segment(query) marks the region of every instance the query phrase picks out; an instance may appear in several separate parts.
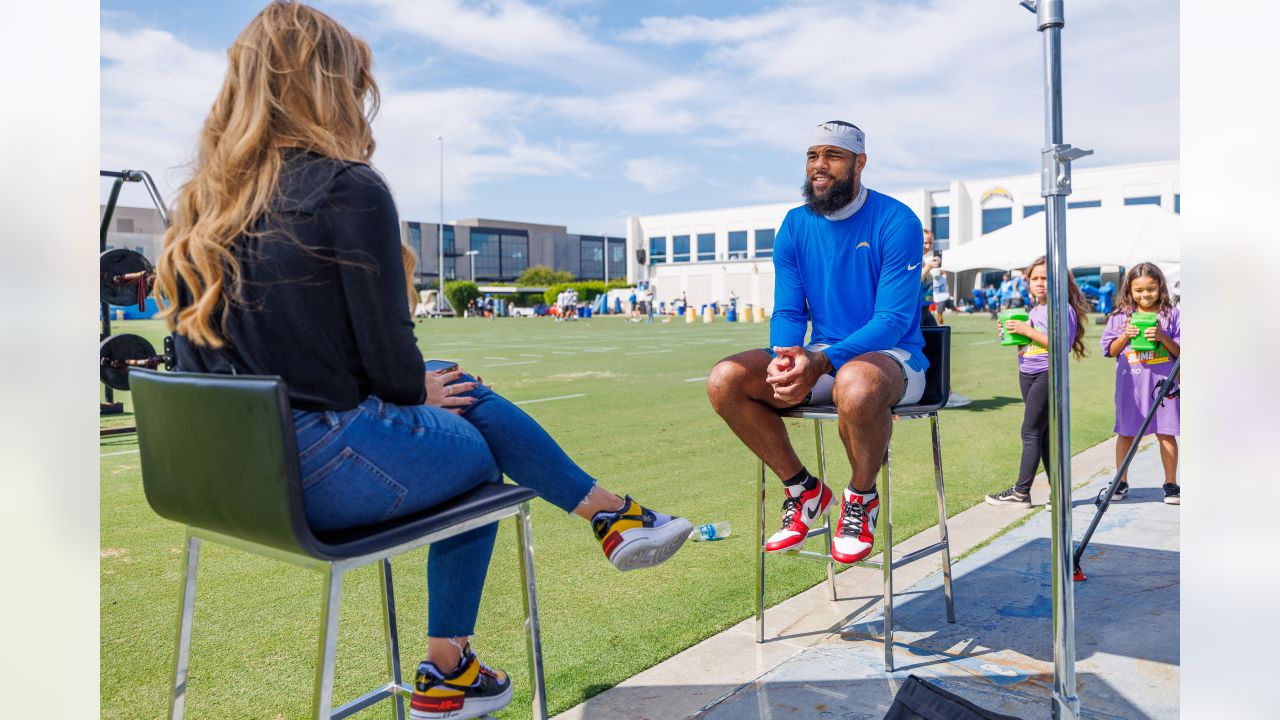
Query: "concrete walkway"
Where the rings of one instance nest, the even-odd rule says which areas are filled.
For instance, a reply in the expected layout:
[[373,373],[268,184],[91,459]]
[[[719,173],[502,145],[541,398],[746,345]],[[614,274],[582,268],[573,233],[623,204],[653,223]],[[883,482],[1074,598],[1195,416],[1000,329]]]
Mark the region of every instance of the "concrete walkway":
[[[563,720],[623,719],[628,720],[795,718],[873,719],[883,717],[901,681],[913,673],[990,709],[1019,717],[1048,717],[1053,671],[1048,511],[993,507],[981,503],[949,520],[954,566],[956,624],[947,625],[938,563],[930,558],[895,571],[895,673],[884,673],[880,607],[882,579],[879,569],[855,567],[837,576],[838,601],[827,600],[825,582],[766,611],[766,642],[756,644],[754,617],[681,653],[558,716]],[[1077,677],[1084,718],[1165,718],[1178,716],[1179,662],[1178,507],[1162,505],[1160,460],[1155,445],[1148,442],[1133,461],[1129,500],[1113,505],[1095,535],[1082,567],[1090,580],[1075,584],[1077,616]],[[1078,539],[1094,514],[1093,499],[1113,473],[1114,447],[1110,440],[1073,457],[1074,532]],[[937,540],[936,527],[896,545],[895,554],[904,554]],[[992,540],[992,536],[1031,514],[1026,523]]]

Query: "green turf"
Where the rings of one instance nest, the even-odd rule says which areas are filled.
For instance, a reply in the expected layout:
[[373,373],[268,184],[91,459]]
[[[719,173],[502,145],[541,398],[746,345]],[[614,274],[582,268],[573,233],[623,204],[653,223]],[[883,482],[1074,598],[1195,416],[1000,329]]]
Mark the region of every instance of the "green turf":
[[[514,401],[584,395],[524,406],[604,486],[697,522],[729,520],[735,534],[722,542],[692,543],[660,568],[619,575],[603,557],[586,523],[543,502],[535,503],[533,522],[549,708],[555,714],[748,617],[752,613],[755,495],[754,460],[710,409],[701,380],[717,360],[737,350],[767,345],[767,326],[752,324],[633,324],[610,318],[564,324],[544,320],[430,320],[416,326],[425,356],[457,360]],[[306,715],[314,670],[320,586],[314,573],[206,544],[201,563],[188,699],[188,718],[294,718]],[[165,713],[176,625],[183,538],[181,528],[152,514],[142,493],[135,437],[125,435],[101,439],[101,698],[103,718],[155,718]],[[952,316],[952,387],[975,402],[940,416],[950,515],[1011,484],[1016,474],[1022,409],[1013,349],[998,347],[990,319]],[[528,717],[529,692],[514,524],[503,521],[489,574],[474,645],[486,662],[511,672],[518,692],[502,718]],[[386,680],[376,572],[366,567],[345,582],[336,686],[340,703]],[[901,540],[936,523],[927,421],[897,422],[893,449],[895,535]],[[1090,358],[1071,364],[1072,446],[1078,452],[1111,434],[1112,361],[1097,356],[1098,325],[1089,324]],[[395,561],[406,676],[410,678],[425,644],[425,549]],[[824,579],[824,565],[769,558],[768,604],[772,605]],[[828,465],[837,486],[849,475],[847,460],[829,428]],[[791,429],[802,458],[814,469],[812,425],[793,420]],[[154,321],[117,322],[112,330],[143,334],[159,346],[164,329]],[[360,715],[382,717],[381,708]]]

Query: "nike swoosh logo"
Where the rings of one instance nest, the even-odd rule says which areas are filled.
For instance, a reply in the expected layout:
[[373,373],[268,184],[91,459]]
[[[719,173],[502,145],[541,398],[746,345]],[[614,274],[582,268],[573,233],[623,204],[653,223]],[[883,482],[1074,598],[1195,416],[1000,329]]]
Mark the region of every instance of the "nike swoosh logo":
[[921,263],[918,263],[914,265],[908,265],[906,269],[909,271],[913,270],[919,267],[920,267]]
[[804,503],[804,514],[807,520],[807,523],[811,523],[818,515],[818,510],[821,499],[821,491],[819,494]]

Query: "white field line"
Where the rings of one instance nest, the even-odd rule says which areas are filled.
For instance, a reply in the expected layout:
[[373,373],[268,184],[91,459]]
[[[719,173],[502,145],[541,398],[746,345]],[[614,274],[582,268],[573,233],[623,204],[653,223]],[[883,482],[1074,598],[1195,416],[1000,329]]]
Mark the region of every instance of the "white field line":
[[100,454],[100,457],[108,457],[124,455],[130,454],[134,454],[139,452],[139,450],[135,448],[135,449],[124,451],[105,453]]
[[482,369],[486,369],[500,367],[534,364],[540,362],[536,360],[528,360],[526,361],[522,361],[498,363],[482,366]]
[[682,382],[694,382],[707,380],[708,376],[702,376],[698,377],[686,379]]
[[977,341],[969,343],[969,345],[974,346],[979,345],[992,344],[998,342],[998,341],[994,339],[989,340]]
[[537,403],[582,397],[587,395],[584,393],[578,393],[569,395],[549,397],[548,398],[534,399],[515,402],[514,405],[521,405]]
[[540,354],[524,353],[519,354],[520,357],[541,358],[544,356]]
[[494,360],[505,361],[511,359],[507,357],[497,356],[483,356],[482,359],[490,360]]
[[626,353],[623,354],[626,356],[633,356],[640,355],[657,354],[670,353],[675,351],[669,349],[663,350],[657,350],[641,351]]

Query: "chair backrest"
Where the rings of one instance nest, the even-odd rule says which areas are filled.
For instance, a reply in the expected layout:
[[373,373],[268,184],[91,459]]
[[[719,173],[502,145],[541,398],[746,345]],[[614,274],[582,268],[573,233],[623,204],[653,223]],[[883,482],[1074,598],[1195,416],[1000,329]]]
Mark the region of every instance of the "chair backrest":
[[313,541],[304,519],[295,435],[284,382],[279,377],[239,376],[134,370],[128,374],[136,418],[145,496],[155,512],[167,519],[287,551],[306,554]]
[[941,407],[945,404],[950,394],[950,345],[951,329],[948,325],[921,327],[924,343],[923,352],[930,365],[926,372],[926,386],[923,396],[917,404]]

